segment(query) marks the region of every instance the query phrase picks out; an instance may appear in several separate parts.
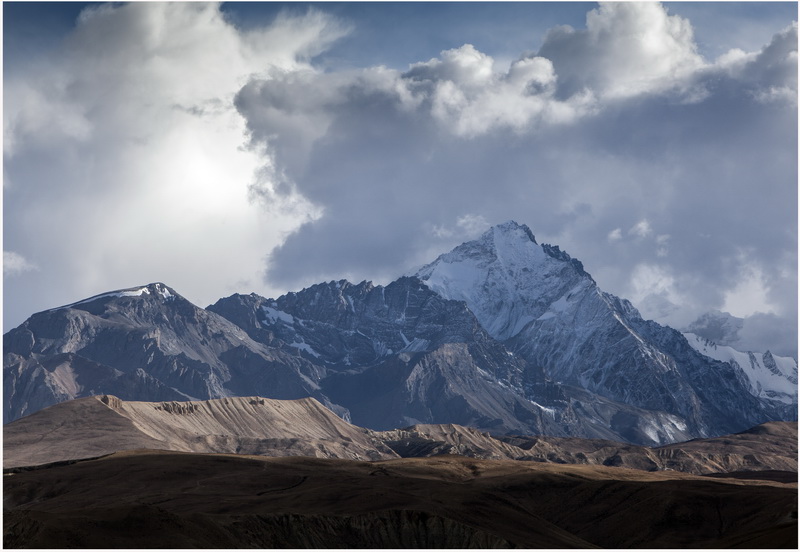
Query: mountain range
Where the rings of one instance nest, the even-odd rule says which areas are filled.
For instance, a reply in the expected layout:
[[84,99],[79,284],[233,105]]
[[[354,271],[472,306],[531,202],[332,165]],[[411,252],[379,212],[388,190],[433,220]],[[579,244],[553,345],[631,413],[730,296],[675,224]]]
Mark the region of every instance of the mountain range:
[[797,362],[767,353],[742,353],[643,319],[630,302],[601,291],[580,262],[554,246],[538,243],[529,228],[511,221],[491,228],[478,239],[464,243],[425,266],[384,286],[343,281],[322,283],[274,299],[236,293],[205,308],[197,307],[166,285],[158,283],[106,293],[37,314],[4,335],[4,423],[67,400],[94,395],[114,395],[125,401],[170,402],[259,396],[275,399],[313,398],[343,420],[373,430],[386,431],[417,424],[457,424],[497,435],[544,435],[614,440],[643,445],[659,445],[738,432],[771,420],[797,420]]

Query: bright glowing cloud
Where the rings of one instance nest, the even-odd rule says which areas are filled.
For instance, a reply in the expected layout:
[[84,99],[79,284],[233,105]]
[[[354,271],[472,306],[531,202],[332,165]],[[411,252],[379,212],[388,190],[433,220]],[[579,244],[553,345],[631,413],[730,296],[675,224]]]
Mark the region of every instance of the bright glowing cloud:
[[768,314],[775,314],[776,308],[770,302],[768,296],[768,288],[765,277],[760,267],[744,264],[740,270],[740,275],[734,287],[726,291],[722,310],[738,317],[746,317],[757,313]]
[[[7,188],[6,235],[20,251],[48,261],[42,268],[62,274],[62,281],[37,295],[41,308],[113,288],[164,280],[202,305],[244,285],[267,292],[262,277],[264,256],[288,233],[319,212],[284,181],[267,177],[274,173],[274,161],[269,150],[244,148],[247,128],[233,105],[234,96],[249,77],[272,72],[309,70],[308,60],[345,32],[335,20],[314,10],[295,18],[280,16],[271,27],[244,33],[228,24],[215,4],[172,3],[160,4],[131,3],[86,8],[62,49],[25,73],[6,77],[4,130],[6,170],[25,186]],[[251,187],[260,190],[263,201],[253,201]],[[11,262],[11,270],[18,271],[23,264]]]

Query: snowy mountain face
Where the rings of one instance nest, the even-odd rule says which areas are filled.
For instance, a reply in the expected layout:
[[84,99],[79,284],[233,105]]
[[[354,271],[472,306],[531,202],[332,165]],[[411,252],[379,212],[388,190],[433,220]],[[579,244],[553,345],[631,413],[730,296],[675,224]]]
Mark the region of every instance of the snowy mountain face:
[[740,431],[769,420],[794,420],[797,415],[797,367],[769,354],[755,358],[725,355],[719,347],[712,354],[677,331],[643,319],[630,303],[600,290],[580,263],[555,246],[539,245],[528,227],[511,222],[492,227],[478,239],[459,246],[418,271],[384,286],[343,281],[322,283],[271,300],[254,294],[229,296],[202,310],[162,284],[111,292],[36,315],[4,336],[4,414],[6,422],[59,401],[95,394],[114,394],[125,400],[160,401],[259,395],[271,398],[314,397],[348,421],[373,429],[385,430],[416,424],[455,423],[498,434],[542,434],[610,439],[653,445]]
[[720,345],[710,340],[688,332],[683,334],[691,346],[707,357],[728,363],[736,369],[747,382],[750,393],[759,398],[789,405],[796,405],[798,400],[798,364],[792,357],[782,357],[773,355],[768,351],[764,353],[752,352],[740,352],[729,346]]
[[419,270],[416,275],[433,291],[448,299],[464,301],[490,335],[501,341],[516,335],[529,323],[539,318],[546,319],[567,308],[570,300],[593,282],[580,263],[571,259],[556,247],[539,246],[528,227],[511,222],[492,228],[475,241],[465,243]]
[[[445,297],[463,300],[488,332],[533,365],[543,369],[547,377],[621,403],[677,416],[681,421],[676,425],[696,435],[705,436],[718,432],[722,426],[730,431],[751,425],[759,419],[788,414],[773,404],[755,399],[735,368],[727,362],[714,362],[694,350],[678,332],[644,320],[630,303],[600,290],[580,263],[555,247],[537,244],[527,226],[509,222],[494,227],[474,241],[463,244],[418,271],[417,276],[433,290]],[[671,439],[667,428],[658,439]]]

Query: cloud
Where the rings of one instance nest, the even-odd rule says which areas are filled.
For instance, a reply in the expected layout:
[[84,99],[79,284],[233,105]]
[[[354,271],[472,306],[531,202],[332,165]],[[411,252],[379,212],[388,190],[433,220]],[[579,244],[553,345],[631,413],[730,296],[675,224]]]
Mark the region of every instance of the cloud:
[[658,257],[666,257],[669,251],[668,247],[669,241],[671,237],[669,234],[661,234],[656,237],[657,250],[656,253]]
[[634,267],[631,277],[631,292],[630,299],[645,318],[666,320],[687,301],[679,287],[675,277],[669,268],[654,264],[642,263]]
[[768,350],[780,356],[790,356],[797,360],[797,331],[781,317],[770,313],[758,313],[745,318],[743,326],[739,333],[739,338],[735,344],[738,350],[764,352]]
[[[5,300],[5,320],[19,323],[36,308],[46,308],[103,291],[153,281],[165,281],[202,306],[227,292],[238,291],[243,280],[252,289],[267,293],[262,277],[264,256],[290,232],[320,212],[283,180],[269,149],[246,149],[246,125],[233,104],[234,94],[254,75],[309,71],[309,60],[347,31],[336,19],[314,10],[298,16],[279,15],[269,26],[242,32],[229,24],[215,3],[131,3],[87,7],[58,51],[51,52],[6,75],[4,87],[4,171],[15,184],[5,189],[5,246],[27,252],[42,263],[36,277],[17,281]],[[256,199],[249,188],[262,192]]]
[[12,251],[3,251],[3,273],[5,277],[13,276],[17,276],[29,271],[38,270],[37,266],[26,259],[21,255]]
[[689,20],[670,14],[656,2],[615,2],[603,4],[586,15],[586,29],[576,30],[568,26],[556,27],[548,32],[538,55],[551,60],[558,76],[559,93],[563,96],[570,96],[583,89],[591,89],[599,96],[606,99],[625,98],[642,94],[676,89],[686,92],[686,79],[706,64],[698,54]]
[[556,79],[551,60],[536,56],[515,60],[506,71],[495,71],[495,62],[491,57],[477,50],[469,43],[459,48],[443,51],[440,58],[412,65],[401,77],[401,82],[410,90],[422,97],[432,116],[458,136],[474,136],[498,127],[521,131],[533,126],[567,123],[593,110],[593,98],[591,94],[580,94],[563,101],[554,98]]
[[743,254],[740,258],[740,275],[735,286],[726,291],[722,310],[739,317],[746,317],[757,313],[766,314],[775,314],[776,307],[770,304],[768,296],[768,289],[765,276],[760,266],[748,264],[746,258]]
[[632,235],[639,238],[643,238],[646,237],[652,233],[652,229],[647,219],[643,219],[637,223],[629,229],[628,234]]
[[741,83],[747,92],[758,101],[768,103],[772,102],[797,104],[797,21],[775,34],[769,44],[758,52],[746,53],[738,49],[732,49],[718,59],[717,66],[728,75]]
[[715,310],[704,314],[684,329],[706,338],[720,345],[727,345],[741,351],[771,352],[780,356],[792,356],[796,359],[796,348],[791,345],[796,336],[782,318],[774,314],[768,313],[758,313],[745,317],[736,317],[727,312]]
[[[655,3],[606,3],[588,13],[585,28],[552,28],[536,52],[511,52],[493,58],[476,41],[451,44],[433,58],[416,60],[403,71],[384,66],[321,70],[314,58],[353,27],[319,11],[280,17],[244,32],[228,23],[214,4],[139,4],[89,10],[57,55],[6,77],[4,132],[7,176],[15,185],[6,188],[6,247],[48,262],[14,293],[31,300],[50,274],[64,274],[60,299],[37,297],[44,308],[115,287],[162,279],[200,303],[246,286],[267,295],[333,278],[391,280],[478,233],[486,225],[513,219],[530,225],[540,242],[556,243],[580,260],[604,290],[641,302],[640,310],[680,328],[707,310],[727,305],[754,312],[736,293],[746,294],[791,329],[797,328],[797,26],[784,27],[758,52],[743,47],[711,60],[700,57],[690,22]],[[745,266],[751,267],[761,287],[749,289]]]
[[[614,3],[589,12],[586,30],[552,29],[536,54],[524,54],[505,67],[470,43],[444,51],[435,58],[413,64],[404,72],[383,68],[324,73],[308,72],[248,82],[235,103],[248,123],[253,146],[268,145],[279,153],[274,157],[303,196],[324,210],[319,218],[290,235],[270,256],[266,274],[272,283],[305,285],[321,278],[391,279],[465,239],[456,222],[464,212],[492,223],[513,218],[530,225],[539,238],[559,244],[581,260],[605,290],[643,302],[642,310],[663,322],[684,325],[709,308],[721,308],[742,282],[742,274],[730,269],[743,245],[754,251],[750,260],[770,282],[764,290],[789,288],[796,280],[796,269],[784,255],[796,247],[796,104],[778,96],[768,105],[758,93],[784,87],[796,92],[796,74],[788,70],[796,50],[796,26],[783,30],[760,51],[709,61],[698,55],[690,23],[656,4]],[[792,326],[792,308],[780,314]]]
[[456,225],[463,230],[465,238],[474,238],[480,235],[487,230],[488,230],[491,225],[483,216],[479,215],[466,214],[460,217],[456,220]]

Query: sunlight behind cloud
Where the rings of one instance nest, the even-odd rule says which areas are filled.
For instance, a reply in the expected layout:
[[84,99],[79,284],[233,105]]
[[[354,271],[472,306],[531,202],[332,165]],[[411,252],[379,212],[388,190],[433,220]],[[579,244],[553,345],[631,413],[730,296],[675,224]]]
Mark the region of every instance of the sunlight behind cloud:
[[758,313],[770,314],[776,312],[776,308],[769,302],[768,295],[769,291],[765,283],[765,278],[761,269],[756,266],[743,266],[740,278],[734,288],[726,291],[723,305],[721,310],[738,317],[746,317]]
[[[6,169],[16,182],[25,182],[27,186],[7,188],[6,203],[15,206],[7,219],[14,230],[5,234],[19,252],[47,261],[42,273],[58,270],[64,275],[60,286],[48,288],[39,299],[52,305],[108,288],[165,280],[202,305],[243,284],[266,292],[262,276],[264,256],[290,232],[314,215],[316,209],[289,185],[264,180],[264,167],[274,166],[272,150],[247,147],[246,124],[233,105],[233,96],[248,78],[274,71],[308,69],[308,60],[347,31],[332,18],[314,10],[298,17],[279,16],[272,26],[242,33],[225,21],[216,4],[133,4],[87,7],[62,50],[31,65],[25,74],[6,76],[4,126]],[[250,190],[258,178],[258,185],[273,192],[268,203],[253,200]],[[25,201],[33,193],[38,201]]]

